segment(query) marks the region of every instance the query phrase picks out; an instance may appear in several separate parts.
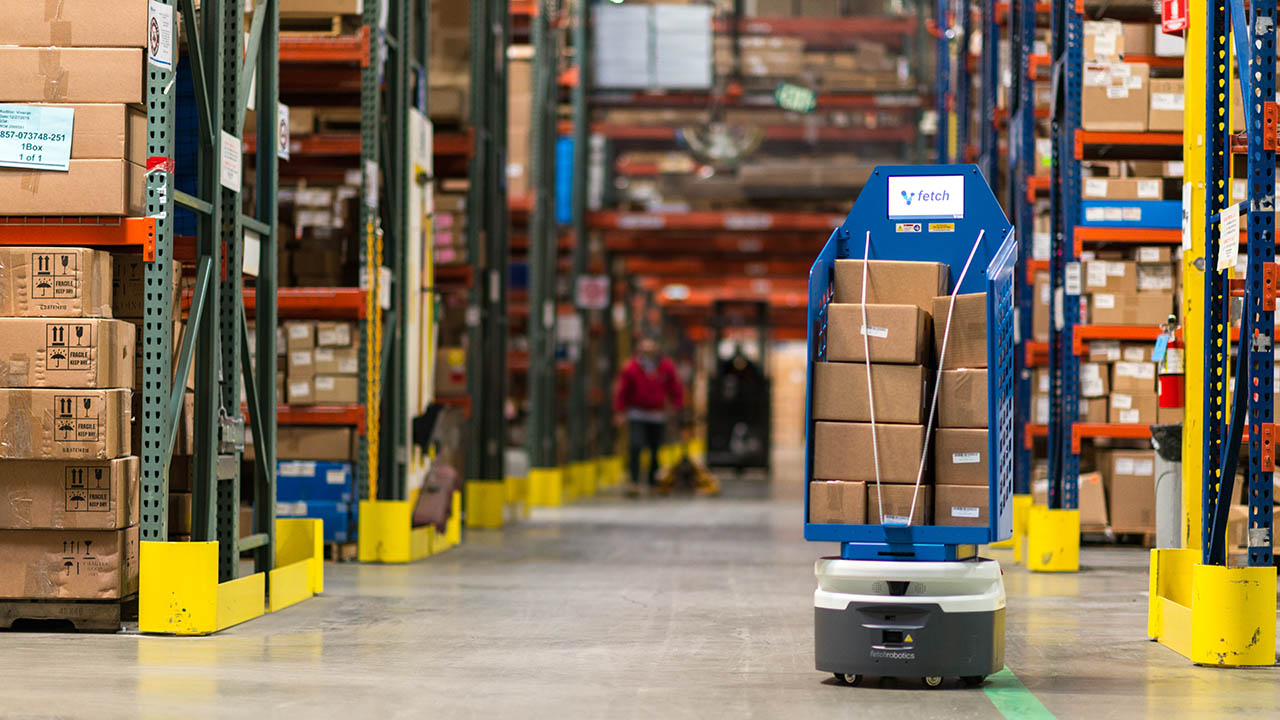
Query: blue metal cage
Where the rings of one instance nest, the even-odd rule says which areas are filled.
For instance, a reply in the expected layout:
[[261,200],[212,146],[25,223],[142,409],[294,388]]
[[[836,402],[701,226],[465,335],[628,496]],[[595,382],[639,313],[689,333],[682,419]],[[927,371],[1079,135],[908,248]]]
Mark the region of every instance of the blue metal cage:
[[[1014,340],[1015,332],[1014,287],[1017,246],[1013,229],[976,165],[935,165],[931,166],[882,166],[875,169],[846,220],[834,231],[811,268],[809,280],[805,463],[805,540],[847,543],[844,556],[851,557],[850,544],[877,548],[873,555],[911,559],[944,559],[955,556],[955,546],[987,544],[1012,536],[1012,497],[1014,485]],[[989,494],[990,524],[984,527],[864,525],[810,523],[807,485],[812,479],[814,421],[812,413],[814,364],[826,358],[827,307],[834,295],[834,271],[836,259],[863,259],[866,233],[870,232],[870,260],[937,261],[950,265],[952,283],[957,280],[980,232],[986,232],[959,292],[987,294],[988,419]],[[963,176],[964,208],[962,217],[889,217],[888,190],[890,177]]]

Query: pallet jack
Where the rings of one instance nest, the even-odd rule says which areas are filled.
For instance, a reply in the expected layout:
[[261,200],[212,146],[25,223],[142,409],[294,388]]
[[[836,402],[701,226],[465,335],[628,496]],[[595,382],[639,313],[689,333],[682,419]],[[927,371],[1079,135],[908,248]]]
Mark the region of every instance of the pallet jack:
[[[978,556],[978,546],[1011,537],[1013,474],[1013,278],[1016,249],[1014,231],[976,165],[937,166],[881,166],[874,171],[844,223],[836,229],[812,266],[809,284],[808,361],[806,411],[806,484],[813,478],[813,364],[825,360],[826,306],[831,300],[836,258],[941,262],[950,265],[953,294],[987,292],[989,522],[984,526],[912,525],[909,518],[867,518],[872,525],[810,523],[806,491],[806,540],[840,543],[840,556],[819,559],[815,566],[815,666],[845,684],[858,685],[864,677],[920,677],[926,687],[939,687],[947,677],[975,686],[1003,667],[1006,598],[999,563]],[[919,458],[879,458],[879,462],[919,462]]]

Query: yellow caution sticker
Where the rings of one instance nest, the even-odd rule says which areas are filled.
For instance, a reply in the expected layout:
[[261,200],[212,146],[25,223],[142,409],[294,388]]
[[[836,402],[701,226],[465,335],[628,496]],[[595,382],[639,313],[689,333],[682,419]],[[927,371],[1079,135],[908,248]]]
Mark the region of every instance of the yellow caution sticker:
[[955,232],[955,223],[929,223],[929,232]]
[[905,642],[909,643],[913,642],[913,637],[909,634],[905,636]]

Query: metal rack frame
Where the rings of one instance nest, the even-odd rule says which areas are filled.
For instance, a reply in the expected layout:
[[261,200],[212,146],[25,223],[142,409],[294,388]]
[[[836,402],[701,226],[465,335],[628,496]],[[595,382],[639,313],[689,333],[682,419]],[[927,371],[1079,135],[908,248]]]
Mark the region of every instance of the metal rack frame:
[[1015,278],[1015,300],[1018,310],[1019,347],[1015,353],[1016,382],[1015,403],[1015,494],[1029,496],[1032,467],[1032,444],[1028,435],[1031,416],[1032,376],[1028,354],[1025,349],[1032,338],[1034,308],[1033,285],[1026,269],[1030,268],[1033,255],[1034,201],[1026,192],[1035,173],[1035,132],[1034,81],[1030,74],[1022,71],[1033,48],[1037,14],[1034,0],[1013,0],[1009,20],[1013,88],[1010,95],[1009,174],[1009,203],[1015,225],[1020,231],[1018,267],[1020,271]]

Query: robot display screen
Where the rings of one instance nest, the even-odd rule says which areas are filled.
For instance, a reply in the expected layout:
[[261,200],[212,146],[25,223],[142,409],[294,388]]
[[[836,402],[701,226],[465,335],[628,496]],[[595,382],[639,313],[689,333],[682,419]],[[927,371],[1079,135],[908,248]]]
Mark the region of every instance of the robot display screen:
[[964,189],[965,177],[961,175],[914,176],[888,176],[888,219],[963,219],[965,204]]

